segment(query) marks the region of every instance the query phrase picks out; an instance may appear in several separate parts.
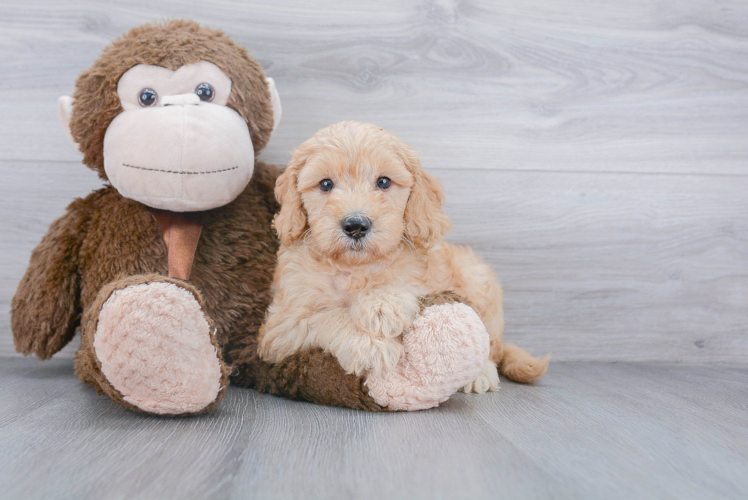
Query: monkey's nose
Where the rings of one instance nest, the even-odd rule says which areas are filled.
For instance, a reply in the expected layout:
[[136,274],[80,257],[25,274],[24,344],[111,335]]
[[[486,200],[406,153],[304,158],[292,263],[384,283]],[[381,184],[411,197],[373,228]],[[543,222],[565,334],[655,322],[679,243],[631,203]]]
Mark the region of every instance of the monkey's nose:
[[372,225],[370,219],[360,216],[350,216],[343,220],[341,226],[344,232],[347,236],[356,240],[363,238],[371,229]]
[[166,95],[161,98],[161,103],[163,106],[178,105],[195,105],[201,102],[199,97],[194,93],[186,93],[188,94],[170,95]]

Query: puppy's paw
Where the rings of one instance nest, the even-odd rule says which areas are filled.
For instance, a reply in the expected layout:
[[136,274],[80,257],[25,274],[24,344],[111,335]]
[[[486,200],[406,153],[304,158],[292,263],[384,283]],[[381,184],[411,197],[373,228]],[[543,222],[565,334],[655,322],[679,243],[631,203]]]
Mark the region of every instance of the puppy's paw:
[[351,307],[351,316],[358,327],[367,332],[381,335],[387,338],[393,338],[398,336],[411,325],[420,312],[420,305],[416,296],[400,289],[387,287],[372,289],[360,295]]
[[489,360],[484,367],[482,372],[474,381],[463,388],[462,391],[466,393],[471,393],[483,394],[487,392],[496,392],[499,388],[499,379],[497,367],[495,363]]
[[350,339],[336,349],[333,353],[347,373],[352,373],[358,376],[366,374],[379,374],[383,372],[394,370],[400,359],[404,354],[404,348],[402,344],[394,339],[378,338],[362,332],[356,338]]

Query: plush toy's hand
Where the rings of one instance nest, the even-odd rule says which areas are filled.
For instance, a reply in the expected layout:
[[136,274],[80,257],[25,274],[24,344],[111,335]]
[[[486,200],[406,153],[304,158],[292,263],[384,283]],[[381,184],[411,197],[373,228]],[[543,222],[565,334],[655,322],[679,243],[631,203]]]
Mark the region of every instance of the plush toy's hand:
[[74,337],[80,314],[80,279],[77,266],[79,249],[84,237],[83,228],[86,222],[80,199],[69,206],[66,214],[55,221],[32,254],[30,264],[12,301],[11,320],[16,349],[23,354],[35,354],[42,359],[49,358],[61,349]]
[[392,287],[374,288],[361,294],[351,307],[351,316],[355,324],[361,329],[372,334],[380,335],[386,338],[394,338],[398,336],[413,323],[420,310],[418,298],[411,293]]
[[419,410],[433,407],[446,400],[459,389],[474,381],[481,373],[488,361],[490,347],[488,334],[479,316],[468,305],[452,302],[455,297],[433,297],[425,301],[427,305],[413,324],[403,335],[403,345],[405,353],[395,370],[369,375],[366,382],[370,395],[376,403],[393,410]]

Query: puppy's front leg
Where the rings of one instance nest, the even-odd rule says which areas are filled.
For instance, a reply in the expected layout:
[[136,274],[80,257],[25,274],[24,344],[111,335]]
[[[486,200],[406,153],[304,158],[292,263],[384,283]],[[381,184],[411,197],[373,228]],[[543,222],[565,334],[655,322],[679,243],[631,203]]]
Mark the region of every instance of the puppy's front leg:
[[386,371],[394,370],[400,359],[404,354],[404,347],[398,340],[371,334],[357,329],[353,335],[341,335],[331,344],[330,349],[346,372],[360,376],[366,374],[378,375]]
[[388,339],[397,337],[407,328],[411,325],[420,312],[420,306],[418,298],[414,295],[401,289],[393,287],[381,287],[368,290],[360,294],[351,307],[351,316],[355,324],[363,330],[375,335],[379,335]]
[[259,354],[264,360],[273,363],[278,363],[287,357],[304,349],[319,347],[333,354],[346,372],[361,375],[368,373],[377,373],[394,369],[404,352],[404,348],[398,340],[385,338],[380,335],[374,335],[357,327],[351,319],[350,310],[346,308],[335,308],[319,312],[309,311],[302,307],[280,307],[274,304],[269,310],[269,318],[261,333]]
[[326,347],[337,359],[346,372],[355,374],[359,376],[368,373],[378,373],[394,369],[404,352],[403,344],[392,338],[388,338],[362,330],[353,323],[348,310],[340,308],[318,313],[310,317],[307,323],[313,344],[322,347]]

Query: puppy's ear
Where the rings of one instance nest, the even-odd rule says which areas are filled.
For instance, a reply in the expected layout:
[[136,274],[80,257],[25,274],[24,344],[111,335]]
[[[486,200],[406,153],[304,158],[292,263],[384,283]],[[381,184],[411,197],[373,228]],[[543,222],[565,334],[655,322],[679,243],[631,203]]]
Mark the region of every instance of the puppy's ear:
[[444,197],[443,189],[438,179],[426,173],[421,165],[418,155],[410,147],[402,145],[401,157],[405,162],[408,169],[414,177],[414,181],[406,207],[404,215],[405,225],[405,232],[408,238],[416,245],[423,248],[429,248],[452,228],[451,221],[441,208]]
[[282,245],[289,246],[299,239],[307,227],[306,213],[302,205],[301,197],[297,187],[298,174],[305,160],[295,156],[281,176],[277,179],[274,193],[277,200],[281,205],[281,210],[274,218],[273,224]]

